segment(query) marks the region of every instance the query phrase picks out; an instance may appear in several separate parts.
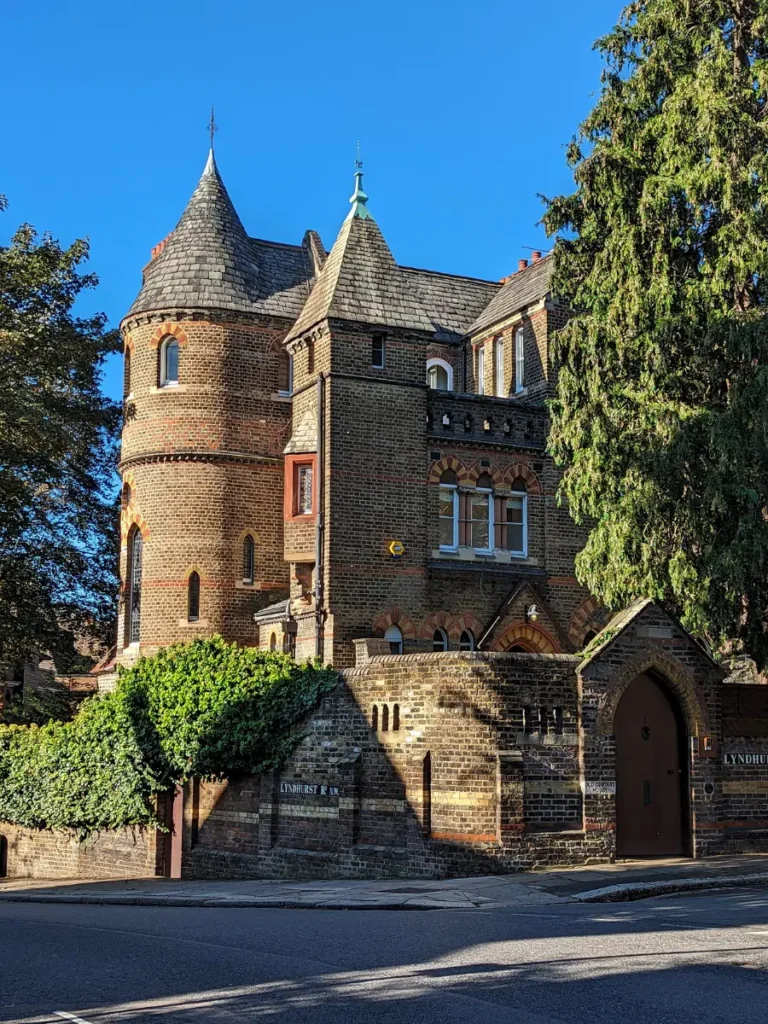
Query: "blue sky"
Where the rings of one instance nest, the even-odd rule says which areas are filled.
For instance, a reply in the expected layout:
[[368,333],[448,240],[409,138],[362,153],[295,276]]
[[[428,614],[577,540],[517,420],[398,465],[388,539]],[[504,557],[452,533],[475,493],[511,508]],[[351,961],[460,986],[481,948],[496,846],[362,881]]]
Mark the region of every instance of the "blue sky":
[[[547,248],[537,193],[554,194],[571,189],[563,148],[593,103],[601,66],[591,44],[619,18],[620,0],[552,0],[548,3],[438,0],[239,2],[202,3],[197,0],[39,2],[5,4],[0,52],[4,89],[3,145],[0,149],[0,188],[12,205],[0,220],[0,244],[25,220],[65,242],[88,235],[100,287],[89,295],[82,311],[104,310],[116,326],[138,290],[150,248],[174,227],[206,161],[208,109],[213,101],[220,129],[216,137],[217,162],[249,234],[298,243],[307,227],[319,230],[329,248],[346,213],[357,138],[361,138],[369,204],[399,263],[495,279],[510,273],[529,247]],[[107,367],[104,390],[117,398],[122,388],[118,358]]]

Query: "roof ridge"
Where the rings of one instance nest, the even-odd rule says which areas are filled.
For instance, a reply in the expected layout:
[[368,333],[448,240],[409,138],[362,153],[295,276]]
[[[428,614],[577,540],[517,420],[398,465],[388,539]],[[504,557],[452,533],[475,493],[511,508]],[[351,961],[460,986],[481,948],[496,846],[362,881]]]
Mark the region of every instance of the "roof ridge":
[[290,248],[298,251],[304,248],[301,244],[282,242],[271,240],[249,235],[248,237],[250,241],[271,246],[283,248]]
[[501,282],[491,279],[479,278],[469,275],[455,274],[445,271],[433,270],[426,268],[415,267],[397,264],[399,269],[408,272],[415,272],[454,279],[472,281],[497,287],[501,287]]

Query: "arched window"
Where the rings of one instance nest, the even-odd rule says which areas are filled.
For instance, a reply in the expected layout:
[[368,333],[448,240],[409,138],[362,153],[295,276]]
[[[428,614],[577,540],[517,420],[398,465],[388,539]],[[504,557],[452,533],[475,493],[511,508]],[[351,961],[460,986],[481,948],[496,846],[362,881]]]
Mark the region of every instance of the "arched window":
[[278,393],[286,397],[292,393],[293,363],[291,355],[285,350],[281,349],[279,353],[278,374]]
[[447,651],[449,642],[447,634],[444,629],[439,628],[434,631],[432,643],[433,651]]
[[161,387],[172,386],[179,384],[179,345],[177,340],[172,337],[168,337],[161,343],[159,356],[160,376],[159,383]]
[[381,724],[382,731],[389,731],[389,710],[388,705],[382,705],[382,726]]
[[276,632],[273,631],[271,634],[269,647],[270,651],[276,651],[277,647],[277,637]]
[[400,709],[399,704],[393,704],[392,727],[392,731],[399,731],[400,727]]
[[465,651],[475,651],[475,637],[471,630],[465,630],[461,632],[460,641],[460,650]]
[[311,375],[314,373],[314,341],[311,340],[307,342],[307,373]]
[[373,731],[378,731],[378,718],[379,720],[378,706],[374,704],[372,711],[372,727]]
[[254,583],[254,575],[255,547],[253,537],[249,534],[243,539],[243,583],[250,584]]
[[485,473],[478,478],[475,492],[469,496],[471,546],[477,551],[488,553],[492,550],[493,542],[493,509],[492,480],[489,474]]
[[505,499],[505,523],[503,541],[503,547],[512,554],[527,558],[528,551],[527,524],[527,491],[525,483],[521,478],[517,478],[512,485],[513,494]]
[[562,735],[564,731],[563,709],[559,707],[554,708],[555,730],[555,734]]
[[459,521],[458,512],[459,508],[456,473],[450,469],[443,472],[440,479],[439,502],[439,545],[442,550],[455,550],[458,546],[458,525]]
[[403,639],[402,632],[397,625],[391,625],[385,630],[384,638],[389,644],[391,654],[403,654]]
[[200,615],[200,577],[198,572],[194,571],[190,574],[188,581],[188,622],[195,622],[199,621]]
[[143,548],[143,537],[138,527],[134,526],[129,536],[128,553],[128,577],[127,630],[129,643],[138,643],[140,639],[141,623],[141,595]]
[[519,393],[523,391],[525,386],[525,358],[524,335],[524,330],[521,326],[515,333],[515,392]]
[[449,391],[453,390],[453,368],[447,361],[437,358],[432,358],[427,361],[427,382],[430,388],[434,390]]
[[541,706],[539,709],[539,729],[542,735],[548,735],[549,717],[547,707]]
[[125,350],[124,359],[124,398],[128,398],[131,394],[131,348],[128,346]]

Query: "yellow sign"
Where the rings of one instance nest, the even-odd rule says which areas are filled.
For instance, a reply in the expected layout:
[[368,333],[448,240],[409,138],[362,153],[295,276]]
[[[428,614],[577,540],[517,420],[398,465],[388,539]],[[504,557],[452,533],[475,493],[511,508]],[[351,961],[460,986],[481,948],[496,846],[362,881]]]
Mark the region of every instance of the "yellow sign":
[[403,543],[398,540],[392,540],[389,545],[389,552],[393,557],[398,558],[404,554],[405,548]]

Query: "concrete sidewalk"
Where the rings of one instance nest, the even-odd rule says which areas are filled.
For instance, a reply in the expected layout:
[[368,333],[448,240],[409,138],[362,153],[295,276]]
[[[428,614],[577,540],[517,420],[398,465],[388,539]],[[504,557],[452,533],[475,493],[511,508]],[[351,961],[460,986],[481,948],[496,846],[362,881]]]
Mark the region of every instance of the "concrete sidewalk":
[[507,875],[441,880],[391,880],[305,881],[266,880],[238,881],[173,881],[166,879],[48,881],[21,879],[0,883],[0,901],[170,906],[279,908],[456,910],[499,909],[530,905],[623,900],[694,888],[768,884],[768,856],[742,855],[695,861],[686,859],[638,861]]

